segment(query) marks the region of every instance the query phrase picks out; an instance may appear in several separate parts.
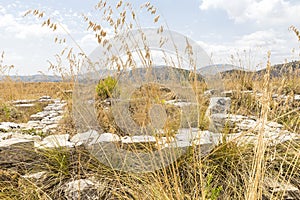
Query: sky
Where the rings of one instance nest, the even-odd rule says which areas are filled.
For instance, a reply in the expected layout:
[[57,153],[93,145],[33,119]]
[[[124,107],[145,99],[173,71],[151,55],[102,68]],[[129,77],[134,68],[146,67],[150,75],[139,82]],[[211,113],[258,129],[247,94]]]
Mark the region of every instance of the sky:
[[[300,30],[300,1],[296,0],[184,0],[155,0],[150,2],[155,7],[170,30],[176,31],[189,37],[200,45],[207,53],[215,64],[228,64],[243,65],[243,67],[255,70],[266,67],[267,51],[271,52],[271,63],[276,64],[299,59],[299,41],[293,32],[288,29],[292,24]],[[100,19],[99,14],[94,8],[98,1],[92,0],[65,0],[61,1],[49,0],[25,0],[21,1],[15,0],[0,0],[0,53],[4,51],[4,64],[16,66],[9,74],[28,75],[41,73],[46,74],[54,73],[48,69],[49,65],[48,61],[54,61],[57,53],[61,51],[62,46],[54,43],[54,38],[58,36],[67,38],[71,35],[88,56],[97,46],[97,42],[92,32],[87,30],[87,25],[81,14],[85,14],[95,19]],[[44,11],[46,16],[60,23],[65,29],[59,28],[55,33],[41,26],[42,21],[31,16],[23,17],[24,13],[30,9],[38,9]],[[152,16],[140,13],[140,23],[142,27],[153,27]],[[145,2],[140,0],[136,1],[127,1],[137,8]],[[107,1],[114,5],[117,1]],[[72,45],[76,48],[75,44],[67,44]]]

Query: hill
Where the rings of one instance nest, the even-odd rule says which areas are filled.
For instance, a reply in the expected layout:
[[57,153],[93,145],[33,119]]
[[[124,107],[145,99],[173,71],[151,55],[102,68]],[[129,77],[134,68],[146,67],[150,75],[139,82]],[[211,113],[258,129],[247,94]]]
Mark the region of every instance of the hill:
[[[197,70],[197,80],[203,80],[203,75],[214,75],[221,74],[222,77],[233,75],[252,75],[259,79],[266,73],[266,69],[262,69],[258,71],[250,71],[240,67],[234,65],[228,64],[216,64],[203,67]],[[190,79],[191,75],[190,71],[186,69],[182,69],[174,68],[167,66],[156,66],[152,68],[151,74],[159,79],[168,79],[171,75],[175,75],[176,79],[180,77],[186,79]],[[271,76],[272,78],[291,75],[300,76],[300,61],[293,61],[288,63],[272,65],[271,70]],[[8,77],[15,81],[26,82],[61,82],[63,81],[62,77],[53,75],[42,75],[38,74],[36,75],[22,76],[18,76],[14,75]],[[115,73],[115,71],[111,70],[104,70],[96,74],[94,73],[88,76],[86,74],[78,76],[80,80],[87,77],[92,77],[96,79]],[[137,68],[124,73],[129,77],[134,77],[134,73],[139,74],[143,77],[150,70],[146,68]],[[5,79],[7,76],[0,76],[0,81]]]
[[[277,64],[271,67],[271,76],[272,78],[277,77],[292,75],[295,76],[300,76],[300,61],[292,61],[292,62],[281,64]],[[256,74],[261,75],[265,74],[266,73],[266,69],[262,69],[262,70],[256,72]]]
[[53,75],[43,75],[37,74],[37,75],[19,76],[15,75],[7,77],[8,76],[0,76],[0,80],[5,80],[3,79],[9,78],[14,81],[21,82],[63,82],[62,77]]

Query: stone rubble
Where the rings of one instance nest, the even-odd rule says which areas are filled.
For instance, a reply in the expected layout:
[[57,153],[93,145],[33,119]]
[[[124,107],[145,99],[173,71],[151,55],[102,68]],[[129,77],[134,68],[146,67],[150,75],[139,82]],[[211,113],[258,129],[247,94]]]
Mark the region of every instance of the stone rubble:
[[[186,147],[194,145],[208,144],[215,145],[220,144],[222,138],[224,138],[221,132],[225,124],[233,131],[225,137],[228,140],[234,140],[251,143],[257,142],[257,134],[262,130],[260,121],[251,116],[233,115],[228,114],[231,101],[230,97],[212,97],[206,115],[209,116],[212,124],[207,131],[201,131],[195,128],[189,129],[179,129],[177,134],[172,138],[148,136],[131,136],[119,137],[118,135],[110,133],[104,133],[100,134],[94,130],[90,130],[84,133],[79,133],[70,138],[69,134],[61,135],[51,135],[46,137],[42,140],[39,136],[34,136],[27,134],[16,133],[14,130],[27,129],[27,130],[34,129],[44,132],[48,132],[57,128],[59,120],[61,120],[66,102],[56,99],[52,99],[48,96],[43,96],[38,101],[47,101],[50,103],[42,111],[32,115],[30,121],[26,124],[19,124],[8,122],[4,122],[0,123],[0,146],[9,146],[9,144],[15,144],[19,139],[21,143],[28,141],[33,141],[36,148],[50,148],[62,146],[67,147],[72,147],[82,145],[92,145],[98,143],[109,142],[126,144],[145,143],[154,143],[160,148],[164,148],[172,146],[181,147]],[[283,129],[283,125],[273,122],[267,122],[263,129],[264,133],[264,139],[268,144],[273,145],[289,140],[298,139],[298,135]],[[171,100],[170,104],[179,103]],[[17,102],[23,104],[24,99]],[[250,91],[245,92],[250,94]],[[186,102],[180,102],[185,104]]]
[[[268,145],[275,145],[287,141],[298,140],[300,135],[284,129],[283,125],[270,121],[266,122],[263,127],[259,119],[255,117],[229,114],[231,99],[227,97],[211,97],[210,104],[206,115],[210,118],[212,126],[207,130],[202,131],[196,128],[185,128],[179,129],[177,134],[173,137],[145,136],[127,136],[121,137],[112,133],[99,133],[95,130],[90,130],[83,133],[78,133],[70,138],[70,134],[56,135],[50,135],[42,139],[41,137],[28,134],[19,133],[18,130],[27,129],[27,130],[34,129],[44,132],[48,132],[56,129],[59,121],[62,117],[66,103],[58,99],[54,100],[47,96],[40,98],[39,101],[46,101],[50,103],[42,111],[31,116],[31,120],[24,124],[18,124],[10,122],[4,122],[0,123],[0,157],[5,158],[2,154],[12,152],[15,146],[24,146],[27,148],[55,148],[60,147],[73,148],[77,146],[83,145],[88,147],[98,143],[116,143],[121,144],[120,147],[128,145],[149,143],[156,145],[157,149],[174,148],[186,148],[207,145],[210,149],[217,145],[221,144],[224,140],[229,141],[233,141],[239,144],[243,144],[247,143],[254,144],[257,142],[260,131],[263,131],[264,137],[264,142]],[[90,196],[80,196],[84,199],[98,199],[94,196],[89,194],[96,194],[95,183],[89,179],[79,179],[68,183],[64,186],[65,196],[66,199],[76,199],[79,191]],[[224,135],[221,131],[225,124],[232,131],[228,134]],[[170,104],[181,103],[177,106],[186,106],[188,102],[175,102],[171,101]],[[32,177],[41,177],[45,172],[39,172]],[[17,102],[22,105],[24,101]],[[5,161],[0,159],[0,164]],[[295,99],[300,97],[295,95]],[[244,93],[251,93],[249,91]],[[31,177],[29,174],[27,178]]]
[[21,128],[21,125],[13,122],[0,122],[0,132],[6,132],[19,129]]
[[46,148],[63,147],[74,147],[74,143],[73,143],[69,141],[70,135],[68,134],[63,134],[59,135],[50,135],[46,137],[41,141],[36,142],[35,140],[34,146],[37,148]]
[[231,98],[227,97],[212,97],[211,96],[209,105],[205,115],[210,119],[210,122],[209,131],[214,132],[221,132],[223,129],[225,125],[225,121],[226,117],[230,110],[231,100]]
[[[299,189],[290,183],[285,182],[276,180],[277,178],[264,177],[264,183],[265,187],[269,189],[272,194],[272,198],[270,199],[274,199],[280,197],[282,197],[279,199],[283,199],[290,200],[297,199],[299,198],[296,198],[300,196],[300,192]],[[284,190],[284,194],[283,192]]]
[[99,192],[100,188],[103,189],[103,187],[101,187],[100,183],[93,181],[92,178],[88,178],[90,179],[82,179],[71,181],[67,183],[63,186],[64,196],[67,200],[81,199],[88,200],[96,200],[101,199],[99,195]]
[[[222,91],[220,96],[227,97],[232,97],[238,93],[239,92],[235,90],[230,90],[226,91]],[[261,92],[249,90],[244,90],[246,91],[239,91],[241,93],[247,95],[245,94],[254,95],[257,97],[261,97],[264,95]],[[286,100],[290,97],[286,95],[272,94],[272,99],[279,101]],[[204,91],[204,96],[212,97],[213,96],[218,93],[218,91],[213,89],[209,90]],[[293,96],[293,100],[296,101],[300,101],[300,94],[296,94]]]
[[63,118],[64,110],[65,112],[64,107],[65,107],[67,103],[66,102],[59,99],[53,99],[49,96],[44,96],[39,98],[39,100],[18,100],[13,102],[16,106],[23,107],[27,107],[31,106],[31,103],[34,107],[34,102],[46,102],[50,103],[43,109],[43,111],[37,113],[30,116],[30,120],[26,123],[19,124],[10,122],[0,122],[0,132],[2,132],[17,131],[22,132],[22,130],[32,130],[38,131],[44,133],[54,133],[57,128],[59,124],[59,121]]

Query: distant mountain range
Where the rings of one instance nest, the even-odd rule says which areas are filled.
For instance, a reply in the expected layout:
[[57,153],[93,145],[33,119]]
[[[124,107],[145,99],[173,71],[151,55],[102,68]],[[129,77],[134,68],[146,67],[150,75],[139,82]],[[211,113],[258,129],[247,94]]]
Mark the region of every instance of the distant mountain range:
[[[228,64],[215,64],[217,65],[212,65],[204,67],[198,70],[197,71],[197,79],[202,79],[202,75],[214,75],[219,73],[223,76],[228,75],[232,73],[244,73],[253,75],[259,78],[263,76],[266,72],[266,69],[262,69],[257,71],[251,71],[243,69],[243,68]],[[300,76],[300,61],[293,61],[288,63],[282,64],[278,64],[271,67],[271,77],[277,77],[286,76],[290,74]],[[9,76],[9,78],[15,81],[30,82],[55,82],[68,81],[59,76],[51,75],[45,75],[37,74],[39,75],[19,76]],[[170,68],[171,67],[160,66],[156,66],[152,72],[152,74],[158,75],[162,78],[168,76],[166,68]],[[190,73],[189,74],[189,70],[183,69],[175,69],[174,67],[173,71],[175,76],[183,75],[183,77],[188,78]],[[133,73],[137,73],[141,75],[145,75],[145,68],[139,68],[134,70],[136,72],[129,71],[129,76],[133,77]],[[103,73],[99,73],[97,76],[102,74],[102,77],[108,74],[114,74],[110,69],[109,72]],[[6,76],[0,76],[0,81],[8,77]],[[81,75],[78,79],[83,79],[86,77]],[[94,76],[95,78],[95,73]]]
[[[208,68],[216,73],[220,73],[222,77],[234,74],[246,74],[251,75],[256,78],[258,79],[262,78],[265,73],[268,72],[266,68],[256,71],[245,70],[245,69],[231,65],[225,64],[226,65],[221,65],[207,66],[200,70],[204,71]],[[278,64],[271,66],[270,76],[273,78],[287,76],[293,75],[291,76],[300,76],[300,61],[293,61],[288,63],[282,64]]]
[[[278,64],[271,67],[271,77],[278,77],[291,75],[296,76],[300,76],[300,61],[293,61],[288,63],[282,64]],[[266,69],[262,69],[262,70],[255,72],[259,75],[262,75],[266,73]]]
[[5,80],[3,79],[9,78],[14,81],[27,82],[59,82],[63,81],[62,77],[53,75],[42,75],[38,74],[36,75],[18,76],[17,75],[9,76],[10,77],[4,76],[0,76],[0,80]]

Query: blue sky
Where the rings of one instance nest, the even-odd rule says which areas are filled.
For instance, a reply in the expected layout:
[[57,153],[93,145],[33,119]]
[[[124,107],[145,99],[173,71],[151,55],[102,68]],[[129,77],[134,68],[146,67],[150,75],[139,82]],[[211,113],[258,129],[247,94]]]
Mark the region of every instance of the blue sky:
[[[237,64],[241,61],[245,68],[255,69],[265,67],[267,51],[271,51],[271,60],[273,64],[299,59],[299,43],[294,33],[288,30],[289,26],[294,25],[300,29],[300,1],[294,0],[189,0],[156,0],[150,2],[158,8],[158,12],[171,29],[188,36],[202,46],[212,58],[214,63],[222,63]],[[32,17],[21,17],[27,9],[39,9],[45,11],[46,15],[61,23],[75,39],[88,55],[98,45],[92,33],[86,30],[86,25],[81,16],[82,12],[96,19],[100,16],[94,8],[97,1],[91,0],[66,0],[62,1],[46,0],[26,0],[22,1],[8,0],[0,0],[0,52],[5,51],[4,63],[9,65],[13,64],[16,68],[11,72],[22,75],[35,74],[42,72],[49,75],[47,60],[54,60],[54,55],[60,51],[62,47],[53,43],[56,34],[69,38],[62,29],[53,34],[46,28],[41,28],[41,22]],[[152,18],[144,13],[140,13],[140,22],[143,27],[153,26]],[[145,1],[128,1],[138,8]],[[117,1],[108,1],[113,5]]]

